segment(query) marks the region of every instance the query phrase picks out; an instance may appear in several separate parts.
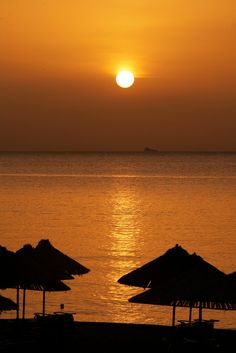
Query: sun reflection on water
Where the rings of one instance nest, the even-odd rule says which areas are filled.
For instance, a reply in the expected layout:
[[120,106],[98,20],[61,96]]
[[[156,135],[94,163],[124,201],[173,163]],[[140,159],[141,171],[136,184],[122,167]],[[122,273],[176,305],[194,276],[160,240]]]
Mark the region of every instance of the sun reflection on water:
[[112,214],[112,230],[111,234],[112,242],[110,251],[112,256],[118,257],[123,259],[126,263],[128,259],[132,259],[135,254],[137,247],[137,241],[139,237],[140,232],[140,228],[138,216],[138,200],[136,196],[135,191],[125,188],[125,189],[117,191],[112,201],[113,205]]
[[109,284],[107,288],[108,289],[107,296],[113,299],[114,308],[119,306],[119,310],[115,310],[110,313],[113,321],[125,321],[125,317],[127,316],[127,310],[129,306],[128,299],[133,293],[134,289],[117,283],[117,281],[120,277],[131,269],[137,267],[138,262],[138,258],[137,254],[139,246],[141,229],[139,213],[139,200],[134,188],[126,188],[118,189],[113,196],[111,202],[111,230],[110,235],[109,260],[109,269],[107,272],[107,281]]

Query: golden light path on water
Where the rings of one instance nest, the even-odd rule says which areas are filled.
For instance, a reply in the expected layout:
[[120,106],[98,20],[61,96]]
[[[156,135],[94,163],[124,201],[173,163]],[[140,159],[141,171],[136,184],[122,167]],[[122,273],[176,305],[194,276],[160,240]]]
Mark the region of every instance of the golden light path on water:
[[[111,200],[112,226],[110,237],[111,242],[109,252],[109,270],[107,273],[107,283],[109,283],[107,290],[107,299],[112,298],[114,307],[117,303],[117,310],[111,311],[111,320],[117,322],[128,322],[131,320],[134,322],[143,316],[143,309],[142,305],[130,303],[127,300],[133,295],[141,292],[144,288],[137,288],[119,284],[117,281],[122,275],[136,268],[142,264],[137,255],[140,248],[144,245],[143,243],[141,230],[142,226],[142,218],[140,218],[140,213],[141,201],[138,196],[136,188],[133,188],[131,183],[130,185],[115,191]],[[170,316],[170,308],[162,307],[145,306],[146,314],[150,316],[150,323],[153,318],[153,314],[158,310],[165,316]]]
[[[137,250],[139,241],[140,230],[138,214],[138,200],[135,191],[130,187],[124,187],[126,188],[116,190],[113,195],[111,200],[112,226],[110,237],[110,242],[111,242],[109,251],[110,265],[109,263],[110,270],[107,275],[107,279],[110,284],[108,288],[108,296],[113,298],[113,300],[119,302],[123,299],[125,300],[127,306],[127,288],[117,283],[117,280],[125,273],[136,267],[135,254]],[[118,311],[112,315],[115,321],[122,321],[124,314],[123,310]],[[127,307],[123,309],[127,311]]]

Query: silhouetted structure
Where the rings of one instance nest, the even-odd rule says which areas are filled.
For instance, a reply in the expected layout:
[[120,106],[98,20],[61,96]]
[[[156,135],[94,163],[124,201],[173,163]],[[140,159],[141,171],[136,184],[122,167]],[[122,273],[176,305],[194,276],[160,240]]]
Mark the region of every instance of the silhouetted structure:
[[[221,278],[214,278],[213,272],[208,276],[206,270],[206,275],[201,279],[196,276],[195,278],[196,271],[190,271],[183,272],[181,278],[179,277],[175,279],[167,281],[166,283],[155,288],[152,288],[137,295],[129,299],[130,302],[135,303],[159,305],[173,306],[173,312],[172,323],[174,326],[175,320],[175,307],[189,307],[190,311],[189,324],[191,324],[191,308],[199,308],[199,318],[198,322],[202,323],[202,309],[227,310],[236,310],[235,285],[235,276],[227,275]],[[228,283],[232,281],[234,283]],[[218,277],[217,271],[216,276]]]
[[60,280],[66,280],[75,278],[71,275],[82,275],[89,272],[90,270],[52,246],[48,240],[40,240],[35,249],[28,243],[14,253],[0,246],[0,289],[11,288],[17,288],[17,318],[19,318],[19,290],[23,289],[23,305],[22,316],[25,317],[25,304],[26,290],[37,290],[43,291],[43,316],[45,313],[45,301],[46,291],[67,291],[71,289]]
[[159,151],[155,149],[149,147],[145,147],[143,151],[145,153],[158,153]]
[[71,275],[82,275],[88,273],[90,270],[75,260],[71,258],[54,247],[52,245],[49,240],[41,239],[35,249],[35,257],[38,262],[42,264],[46,263],[48,268],[50,272],[57,274],[60,278],[58,279],[66,279],[71,278]]
[[218,273],[219,277],[226,275],[204,260],[199,256],[195,254],[190,255],[187,251],[177,244],[176,246],[168,250],[162,255],[149,262],[138,268],[133,270],[127,274],[122,276],[118,281],[121,285],[122,284],[138,287],[149,288],[153,288],[161,285],[167,281],[174,278],[178,277],[181,273],[191,269],[208,269],[208,273],[213,272]]
[[215,267],[194,253],[191,255],[178,244],[174,248],[170,249],[163,255],[121,277],[118,282],[123,284],[147,288],[151,288],[150,290],[133,297],[128,300],[131,302],[162,305],[169,305],[173,306],[173,312],[172,323],[174,326],[175,320],[175,310],[176,306],[186,306],[190,307],[190,320],[191,318],[191,309],[195,307],[199,308],[199,320],[202,321],[202,308],[206,307],[213,308],[217,305],[214,300],[213,296],[208,298],[204,297],[205,290],[209,282],[224,279],[226,275]]
[[[50,273],[56,278],[62,280],[69,279],[73,279],[73,275],[82,275],[88,273],[90,270],[75,260],[66,255],[59,250],[52,246],[49,240],[41,239],[35,249],[35,257],[39,264],[47,264],[47,268]],[[45,289],[43,292],[43,316],[45,313]]]

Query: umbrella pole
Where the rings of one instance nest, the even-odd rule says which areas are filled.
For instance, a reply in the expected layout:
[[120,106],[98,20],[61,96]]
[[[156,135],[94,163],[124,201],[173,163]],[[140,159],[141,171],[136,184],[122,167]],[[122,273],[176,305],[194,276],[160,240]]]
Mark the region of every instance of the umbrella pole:
[[26,294],[26,290],[24,287],[23,292],[23,306],[22,317],[24,320],[25,316],[25,302]]
[[173,307],[172,320],[172,326],[175,326],[175,318],[176,310],[176,306],[174,303]]
[[192,317],[192,306],[190,306],[189,311],[189,324],[191,327]]
[[47,291],[43,290],[43,308],[42,311],[44,317],[45,315],[45,306],[46,292]]
[[199,321],[201,324],[202,320],[202,306],[200,303],[199,310]]
[[19,285],[17,285],[16,290],[16,299],[17,305],[16,314],[16,318],[19,319]]

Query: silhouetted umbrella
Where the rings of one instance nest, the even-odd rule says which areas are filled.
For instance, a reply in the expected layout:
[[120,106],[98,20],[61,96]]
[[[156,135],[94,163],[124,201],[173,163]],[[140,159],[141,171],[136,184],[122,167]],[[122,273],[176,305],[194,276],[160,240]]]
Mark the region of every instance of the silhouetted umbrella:
[[59,275],[59,279],[68,279],[68,275],[82,275],[88,273],[90,270],[75,260],[66,255],[59,250],[52,246],[49,240],[41,239],[35,249],[35,257],[39,263],[46,263],[49,270],[54,273]]
[[[149,289],[141,293],[130,298],[129,302],[134,303],[160,305],[164,305],[176,307],[183,307],[198,308],[202,311],[202,308],[218,310],[236,310],[236,273],[229,274],[216,279],[207,279],[204,281],[198,282],[193,285],[194,280],[192,279],[189,287],[189,281],[192,275],[194,278],[194,274],[191,270],[182,276],[184,277],[179,282],[176,280],[172,280],[159,287]],[[174,310],[173,313],[172,323],[174,326],[175,315]],[[199,321],[201,321],[201,317],[199,317]],[[189,322],[191,322],[190,318]]]
[[[226,307],[225,303],[221,302],[217,293],[213,290],[211,288],[214,283],[223,283],[227,276],[213,266],[207,263],[200,257],[198,264],[195,267],[180,273],[176,277],[166,281],[160,285],[150,289],[129,299],[130,302],[137,303],[173,306],[173,312],[172,323],[174,326],[175,318],[175,307],[179,306],[182,307],[190,307],[190,311],[192,308],[199,308],[199,321],[202,321],[202,308],[213,309],[225,309]],[[191,322],[191,311],[190,312],[190,317],[189,321]]]
[[[55,279],[65,280],[66,279],[73,279],[72,275],[82,275],[88,273],[90,270],[75,260],[61,252],[61,251],[52,246],[49,240],[41,239],[35,249],[35,257],[40,264],[44,264]],[[45,312],[45,304],[43,307],[43,315]],[[43,293],[45,298],[45,290]]]
[[10,299],[5,297],[1,295],[0,296],[0,311],[16,310],[17,308],[17,304]]
[[46,291],[66,291],[71,289],[62,282],[61,283],[60,279],[74,279],[71,275],[60,267],[58,268],[51,264],[53,260],[52,258],[45,259],[43,260],[38,254],[35,248],[33,248],[31,244],[26,244],[20,249],[16,253],[16,259],[18,270],[18,282],[22,290],[23,288],[23,304],[22,317],[25,318],[25,304],[26,290],[37,290],[43,291],[43,314],[45,314],[45,301]]
[[[172,293],[171,301],[173,308],[173,323],[175,318],[175,312],[176,300],[179,299],[180,292],[185,295],[187,290],[188,295],[193,294],[194,290],[206,281],[220,278],[226,275],[225,274],[210,264],[194,253],[191,255],[179,245],[176,245],[161,256],[121,277],[118,281],[119,283],[133,286],[156,289],[153,296],[157,302],[154,304],[165,305],[167,297],[167,303],[170,302],[169,294]],[[145,293],[143,293],[137,298],[142,300]],[[201,307],[199,307],[199,315],[201,318]],[[129,301],[133,301],[132,297]]]
[[26,290],[31,289],[38,290],[42,285],[44,283],[54,280],[51,273],[46,267],[41,265],[37,260],[35,256],[35,249],[30,244],[26,244],[15,253],[17,268],[17,283],[22,290],[23,288],[23,302],[22,317],[25,318],[25,304]]
[[[176,246],[172,248],[167,251],[162,255],[138,268],[121,277],[118,281],[119,283],[131,286],[147,288],[153,288],[162,284],[166,281],[177,276],[188,269],[193,268],[197,266],[200,266],[217,269],[208,263],[199,256],[195,254],[190,255],[187,251],[177,244]],[[219,273],[223,273],[221,271],[217,270]]]
[[19,288],[23,289],[23,318],[25,314],[25,299],[26,289],[43,290],[43,312],[45,312],[45,291],[50,291],[50,288],[56,290],[67,290],[71,289],[59,280],[66,279],[73,279],[72,274],[77,275],[82,275],[90,271],[89,269],[74,260],[52,246],[48,240],[41,240],[35,249],[29,244],[25,245],[15,253],[8,251],[5,247],[0,247],[0,288],[17,288],[17,319],[19,316]]
[[33,247],[29,244],[25,245],[15,253],[8,250],[4,247],[0,246],[0,288],[4,289],[7,288],[17,288],[17,318],[19,318],[19,288],[23,289],[23,319],[25,314],[25,297],[27,286],[30,286],[31,289],[35,288],[36,290],[42,282],[47,282],[52,279],[49,272],[45,266],[44,268],[37,263],[35,259]]

